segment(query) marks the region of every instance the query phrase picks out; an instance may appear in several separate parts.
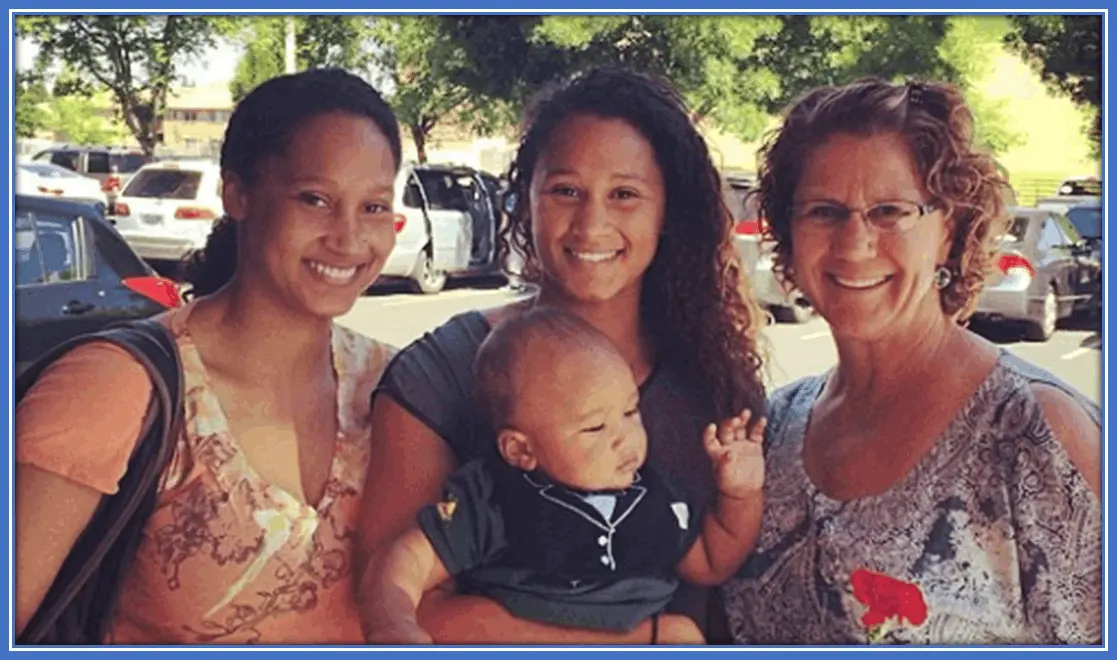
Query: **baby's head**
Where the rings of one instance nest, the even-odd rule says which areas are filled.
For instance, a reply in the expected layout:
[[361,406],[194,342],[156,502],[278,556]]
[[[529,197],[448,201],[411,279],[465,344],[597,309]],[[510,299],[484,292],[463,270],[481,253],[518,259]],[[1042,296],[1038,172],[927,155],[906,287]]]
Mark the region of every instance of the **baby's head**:
[[639,394],[632,372],[609,338],[576,316],[550,308],[535,308],[498,324],[482,344],[474,364],[477,399],[483,413],[497,434],[499,451],[507,463],[528,472],[539,468],[553,480],[583,490],[624,489],[632,484],[635,473],[646,461],[647,439],[638,408]]

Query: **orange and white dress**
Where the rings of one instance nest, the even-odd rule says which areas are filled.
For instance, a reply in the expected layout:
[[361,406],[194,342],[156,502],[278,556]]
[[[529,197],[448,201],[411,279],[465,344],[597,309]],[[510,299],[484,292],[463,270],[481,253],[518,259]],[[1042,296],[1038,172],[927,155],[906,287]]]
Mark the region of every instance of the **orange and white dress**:
[[[194,305],[187,305],[164,316],[178,344],[185,378],[185,422],[172,463],[165,473],[158,502],[122,590],[117,610],[106,644],[248,644],[358,644],[364,642],[355,602],[353,558],[360,503],[369,460],[370,398],[394,350],[335,324],[332,334],[332,352],[337,381],[338,434],[325,493],[314,508],[265,480],[252,468],[234,437],[185,322]],[[137,436],[152,388],[143,367],[120,348],[99,342],[78,348],[47,369],[16,410],[16,459],[109,494],[116,492]]]

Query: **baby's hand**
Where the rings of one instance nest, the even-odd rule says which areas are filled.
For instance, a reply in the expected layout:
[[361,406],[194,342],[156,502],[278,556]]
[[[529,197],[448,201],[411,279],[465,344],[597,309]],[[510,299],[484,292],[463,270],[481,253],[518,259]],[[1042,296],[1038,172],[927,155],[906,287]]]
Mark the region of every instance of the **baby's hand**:
[[761,417],[749,428],[751,412],[746,410],[736,416],[717,425],[711,423],[704,432],[704,446],[713,464],[716,484],[720,493],[732,498],[746,498],[759,495],[763,489],[764,477],[764,460],[762,448],[766,419]]

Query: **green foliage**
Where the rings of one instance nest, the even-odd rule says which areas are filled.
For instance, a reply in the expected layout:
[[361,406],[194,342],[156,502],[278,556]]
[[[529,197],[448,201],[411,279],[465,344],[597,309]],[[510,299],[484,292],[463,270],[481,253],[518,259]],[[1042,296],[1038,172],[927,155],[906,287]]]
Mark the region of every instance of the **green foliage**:
[[233,38],[245,47],[230,86],[233,101],[237,102],[258,85],[285,72],[287,20],[295,21],[296,67],[300,70],[315,68],[336,67],[359,71],[366,69],[371,59],[369,44],[369,18],[361,16],[312,16],[279,17],[273,16],[240,18]]
[[1011,28],[1004,39],[1009,48],[1018,53],[1034,68],[1049,87],[1067,96],[1090,113],[1090,122],[1086,130],[1096,157],[1100,155],[1103,135],[1102,122],[1102,15],[1055,15],[1010,16]]
[[228,18],[191,15],[130,15],[126,16],[92,15],[53,15],[49,16],[18,16],[15,22],[17,36],[27,38],[39,47],[38,58],[43,67],[61,62],[78,74],[54,93],[64,96],[73,93],[88,96],[98,89],[109,90],[122,119],[145,152],[152,153],[157,142],[157,123],[165,110],[167,94],[180,64],[205,52],[232,24]]
[[468,52],[457,43],[446,29],[448,25],[441,16],[378,16],[371,25],[371,35],[376,44],[372,57],[372,67],[378,74],[377,84],[387,95],[402,125],[407,128],[415,144],[419,161],[426,162],[426,140],[431,130],[440,122],[450,118],[470,127],[494,127],[507,117],[499,100],[485,97],[461,81],[463,72],[474,68]]
[[955,80],[962,89],[975,118],[975,140],[993,153],[1003,153],[1024,142],[1024,134],[1011,128],[1007,101],[993,99],[984,93],[980,84],[983,78],[991,69],[1009,27],[1004,17],[996,16],[971,16],[951,16],[949,31],[939,48],[939,54],[957,73]]
[[964,51],[960,44],[945,53],[941,49],[952,27],[944,16],[570,16],[448,17],[442,19],[452,39],[462,48],[471,66],[453,74],[456,81],[481,96],[498,99],[518,111],[545,82],[591,65],[620,65],[663,75],[675,84],[696,115],[745,140],[757,139],[772,115],[802,93],[821,84],[842,84],[870,75],[897,81],[909,77],[960,82],[963,76],[955,59]]
[[48,116],[44,105],[50,96],[41,73],[33,71],[16,72],[15,91],[15,133],[18,138],[32,138],[40,131],[48,127]]
[[127,129],[120,124],[98,114],[98,109],[91,99],[77,95],[53,96],[47,105],[47,115],[50,127],[54,129],[58,140],[73,144],[117,144],[128,135]]

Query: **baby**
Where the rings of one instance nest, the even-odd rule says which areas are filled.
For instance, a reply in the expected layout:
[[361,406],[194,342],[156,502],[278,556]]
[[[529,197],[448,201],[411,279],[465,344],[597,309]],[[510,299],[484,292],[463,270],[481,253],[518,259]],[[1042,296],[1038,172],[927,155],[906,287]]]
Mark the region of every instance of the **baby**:
[[460,590],[494,599],[519,618],[574,628],[625,631],[665,610],[681,579],[700,585],[717,585],[735,573],[754,545],[761,519],[764,466],[761,448],[764,419],[747,431],[749,411],[705,430],[703,441],[712,466],[719,494],[711,511],[703,515],[661,476],[647,466],[647,438],[638,407],[639,391],[632,372],[609,339],[578,317],[552,309],[537,308],[498,325],[481,346],[474,365],[478,405],[496,432],[496,453],[464,466],[446,482],[444,501],[421,510],[417,524],[371,564],[362,586],[367,607],[366,634],[370,643],[430,643],[431,637],[417,624],[416,609],[424,592],[455,576]]

